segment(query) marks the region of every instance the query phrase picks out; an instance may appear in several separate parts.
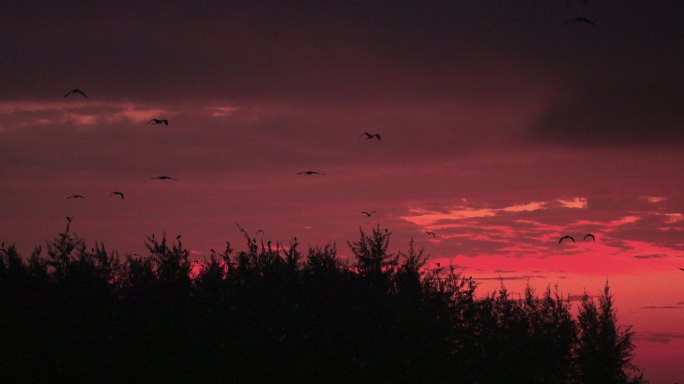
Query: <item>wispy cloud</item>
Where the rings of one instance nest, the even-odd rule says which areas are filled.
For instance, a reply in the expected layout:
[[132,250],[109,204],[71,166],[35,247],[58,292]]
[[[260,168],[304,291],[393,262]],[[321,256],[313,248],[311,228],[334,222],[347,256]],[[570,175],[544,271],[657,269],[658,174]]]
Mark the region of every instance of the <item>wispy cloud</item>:
[[588,202],[587,198],[581,197],[575,197],[575,198],[567,200],[562,199],[558,199],[556,200],[562,207],[567,208],[583,209],[588,207]]
[[[544,275],[516,275],[514,276],[502,276],[494,277],[490,276],[480,277],[473,277],[474,280],[480,280],[484,281],[495,280],[502,280],[504,281],[509,280],[513,281],[518,280],[544,279],[549,278]],[[554,278],[563,278],[562,276]]]
[[667,198],[662,196],[644,196],[641,198],[647,201],[647,202],[655,204],[660,203],[667,201]]
[[648,254],[646,255],[637,255],[633,256],[634,258],[641,259],[656,259],[665,258],[669,257],[665,254]]
[[560,207],[574,209],[582,209],[587,208],[587,199],[582,197],[578,197],[571,200],[565,200],[559,199],[548,201],[535,201],[524,203],[514,204],[498,208],[492,208],[486,207],[478,208],[462,206],[455,207],[446,211],[437,211],[418,208],[413,208],[409,209],[410,215],[400,216],[401,219],[423,226],[428,226],[436,224],[443,221],[457,221],[467,219],[485,218],[508,213],[518,213],[533,212],[543,210],[553,206],[555,202],[560,203]]
[[634,337],[635,340],[644,341],[662,344],[668,344],[673,341],[680,340],[684,340],[684,333],[678,332],[637,332]]

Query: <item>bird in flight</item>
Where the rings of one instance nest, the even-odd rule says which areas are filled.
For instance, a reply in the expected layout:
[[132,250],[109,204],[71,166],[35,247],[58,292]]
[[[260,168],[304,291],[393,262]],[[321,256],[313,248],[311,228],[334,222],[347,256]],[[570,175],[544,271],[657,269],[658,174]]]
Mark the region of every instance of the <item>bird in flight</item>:
[[85,199],[85,196],[78,194],[75,194],[71,195],[65,198],[68,199]]
[[177,179],[172,177],[166,176],[156,176],[158,177],[153,177],[150,179],[165,180],[173,180],[175,181],[179,179]]
[[324,173],[320,173],[315,171],[302,171],[304,172],[299,172],[296,174],[301,175],[325,175]]
[[246,233],[246,230],[237,222],[235,222],[237,227],[239,228],[240,232],[245,233]]
[[72,94],[79,94],[83,96],[84,98],[88,99],[87,95],[81,90],[77,88],[74,89],[68,92],[64,95],[64,99]]
[[573,237],[569,235],[566,235],[562,237],[559,240],[559,244],[561,244],[563,240],[568,239],[569,239],[574,243],[576,242],[574,238]]
[[381,140],[381,137],[379,133],[373,134],[372,134],[368,132],[363,132],[359,137],[363,136],[365,135],[367,140],[369,140],[375,138],[379,141]]
[[425,232],[426,235],[431,236],[434,238],[436,238],[436,233],[434,232]]
[[583,239],[584,240],[585,240],[586,242],[587,238],[591,238],[594,241],[596,241],[595,236],[593,234],[589,233],[585,235]]
[[169,124],[167,119],[159,119],[153,118],[148,122],[154,125],[160,125],[162,124],[166,126]]
[[574,23],[584,23],[589,24],[593,26],[597,25],[596,24],[595,22],[585,17],[580,16],[576,17],[572,20],[567,22]]
[[373,214],[377,212],[375,211],[368,212],[366,211],[362,211],[361,213],[366,215],[367,217],[371,217],[372,215]]
[[115,191],[110,194],[110,198],[112,196],[117,196],[122,200],[124,200],[125,196],[124,198],[124,193],[122,192]]

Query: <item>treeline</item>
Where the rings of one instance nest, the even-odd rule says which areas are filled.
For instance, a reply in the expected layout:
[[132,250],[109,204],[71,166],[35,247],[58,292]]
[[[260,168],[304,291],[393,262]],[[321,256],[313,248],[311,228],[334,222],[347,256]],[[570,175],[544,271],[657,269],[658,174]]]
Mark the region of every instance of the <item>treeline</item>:
[[597,301],[584,294],[576,317],[571,314],[569,301],[548,288],[540,297],[529,287],[522,298],[513,301],[504,287],[481,298],[475,298],[476,283],[452,271],[439,275],[425,269],[426,256],[410,243],[406,253],[388,254],[390,233],[376,228],[349,245],[355,258],[348,263],[337,257],[335,245],[309,249],[305,258],[296,243],[271,246],[246,236],[247,249],[236,253],[228,243],[222,252],[213,251],[204,263],[192,262],[179,237],[174,243],[152,236],[147,238],[148,255],[121,258],[98,243],[93,249],[69,231],[68,227],[43,249],[37,247],[30,257],[22,258],[13,245],[0,249],[0,341],[2,382],[154,382],[271,383],[603,383],[645,383],[631,362],[634,349],[631,330],[617,326],[614,303],[607,285]]

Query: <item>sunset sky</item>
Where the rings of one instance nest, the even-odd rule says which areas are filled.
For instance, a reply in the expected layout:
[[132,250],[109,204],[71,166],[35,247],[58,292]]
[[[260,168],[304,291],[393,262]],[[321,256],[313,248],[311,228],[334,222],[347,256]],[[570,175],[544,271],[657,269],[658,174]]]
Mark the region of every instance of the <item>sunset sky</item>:
[[[684,381],[684,271],[684,201],[684,1],[553,0],[489,1],[182,1],[52,2],[9,0],[0,14],[0,240],[14,242],[24,254],[65,228],[65,216],[73,216],[76,234],[120,251],[142,253],[145,234],[181,235],[193,258],[200,259],[229,240],[239,249],[243,246],[235,221],[250,231],[264,229],[264,238],[287,243],[295,235],[304,246],[336,242],[340,256],[351,255],[345,241],[357,239],[360,227],[367,231],[376,225],[392,230],[392,251],[406,250],[410,237],[431,256],[430,265],[450,265],[481,282],[481,295],[499,286],[500,277],[512,292],[521,292],[527,281],[539,291],[557,283],[564,295],[596,294],[608,279],[617,302],[619,321],[637,331],[637,363],[654,384]],[[75,87],[84,90],[89,98],[63,95]],[[381,141],[359,137],[364,131],[381,134]],[[147,124],[151,118],[169,119],[169,126]],[[178,181],[150,180],[159,174],[175,177]],[[113,190],[126,193],[123,201],[109,196]],[[597,24],[570,22],[579,15]],[[581,240],[587,232],[596,235],[596,242]],[[568,233],[577,243],[557,241]],[[326,175],[296,175],[312,169]],[[74,193],[86,196],[85,200],[65,199]],[[360,211],[378,211],[368,219]]]

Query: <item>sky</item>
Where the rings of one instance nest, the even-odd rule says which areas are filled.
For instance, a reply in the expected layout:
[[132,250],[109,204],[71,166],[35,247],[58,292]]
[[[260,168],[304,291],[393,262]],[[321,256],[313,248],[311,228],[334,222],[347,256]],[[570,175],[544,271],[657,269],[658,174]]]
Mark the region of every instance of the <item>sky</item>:
[[[341,256],[350,256],[347,242],[378,225],[392,231],[392,252],[406,250],[411,238],[431,256],[430,269],[439,262],[476,279],[483,294],[498,287],[502,278],[511,291],[521,292],[528,282],[539,291],[556,284],[564,295],[596,294],[608,280],[617,301],[619,321],[636,331],[637,363],[654,384],[684,380],[684,271],[684,164],[684,54],[682,50],[684,4],[680,1],[557,0],[483,1],[177,1],[61,2],[9,0],[0,15],[0,237],[27,252],[64,229],[66,215],[74,217],[73,230],[89,241],[100,241],[122,253],[142,253],[145,234],[180,234],[196,260],[231,241],[238,248],[242,241],[236,222],[252,232],[263,228],[263,238],[287,243],[295,236],[307,247],[335,243]],[[148,124],[151,118],[168,118],[169,126]],[[363,132],[380,133],[381,141],[359,137]],[[595,25],[571,22],[578,16],[589,18]],[[64,95],[74,87],[89,96]],[[159,175],[173,176],[177,181],[150,180]],[[577,242],[557,242],[564,235],[573,235]],[[125,192],[124,201],[110,196],[112,191]],[[596,242],[582,240],[586,233],[595,234]],[[325,175],[296,175],[312,169]],[[377,211],[369,219],[360,211]],[[85,200],[65,198],[80,193]]]

